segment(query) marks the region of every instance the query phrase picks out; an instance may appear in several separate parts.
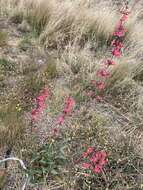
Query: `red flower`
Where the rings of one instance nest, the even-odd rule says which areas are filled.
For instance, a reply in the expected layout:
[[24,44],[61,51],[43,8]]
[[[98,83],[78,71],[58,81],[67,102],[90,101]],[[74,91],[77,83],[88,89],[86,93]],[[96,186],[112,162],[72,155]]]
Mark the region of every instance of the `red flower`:
[[64,123],[65,119],[65,118],[67,115],[68,114],[71,112],[75,105],[75,101],[72,97],[68,97],[65,102],[65,106],[63,111],[63,115],[58,118],[57,120],[57,124],[62,125]]
[[102,172],[102,167],[98,165],[97,164],[93,170],[92,169],[93,172],[98,174]]
[[106,159],[107,155],[105,151],[99,151],[95,153],[90,159],[90,161],[94,163],[95,164],[101,165],[101,166],[106,164]]
[[83,153],[83,157],[87,157],[89,154],[93,153],[94,149],[93,147],[89,147],[86,152]]
[[63,115],[61,116],[57,119],[57,124],[62,125],[63,124],[65,120],[65,116]]
[[83,163],[82,166],[84,169],[89,169],[91,166],[91,164],[89,163]]
[[45,98],[42,94],[40,95],[36,98],[37,102],[44,101],[45,99]]
[[95,148],[90,148],[85,152],[83,154],[84,158],[88,159],[87,158],[87,156],[89,161],[88,162],[84,162],[82,165],[84,169],[90,169],[93,173],[97,173],[98,174],[102,172],[104,166],[106,165],[107,161],[107,155],[105,151],[99,151],[95,152],[94,149]]
[[69,97],[68,99],[67,97],[66,104],[64,110],[65,115],[66,114],[70,113],[75,105],[75,100],[73,98]]
[[33,109],[31,112],[32,121],[33,120],[37,120],[38,118],[39,113],[40,113],[38,109]]
[[105,151],[99,151],[97,152],[93,155],[92,156],[90,159],[91,162],[94,166],[93,172],[96,173],[100,173],[107,162],[107,155]]
[[117,30],[119,31],[115,31],[114,34],[116,36],[121,37],[125,36],[125,31],[123,30]]
[[103,98],[104,97],[98,96],[97,95],[96,99],[98,102],[102,102]]
[[47,89],[43,89],[45,90],[41,91],[40,95],[36,97],[35,101],[37,108],[32,110],[31,114],[32,118],[32,120],[37,120],[39,115],[46,107],[46,102],[45,104],[46,100],[46,99],[49,95],[49,91]]
[[101,69],[97,71],[97,76],[101,77],[105,77],[105,78],[111,75],[110,74],[106,69]]
[[105,83],[101,81],[97,81],[99,82],[96,82],[96,86],[98,90],[103,90],[105,87]]
[[113,40],[111,43],[111,45],[117,47],[118,48],[122,48],[124,46],[123,43],[118,40]]
[[120,21],[117,26],[115,32],[113,34],[114,36],[121,37],[125,36],[125,34],[126,30],[124,29],[122,21]]
[[112,60],[109,59],[105,61],[105,64],[108,66],[112,65],[116,65],[116,62]]
[[120,48],[114,48],[112,51],[112,55],[116,57],[120,57],[121,56],[121,52]]
[[129,17],[128,15],[124,14],[121,18],[120,20],[122,21],[126,21]]

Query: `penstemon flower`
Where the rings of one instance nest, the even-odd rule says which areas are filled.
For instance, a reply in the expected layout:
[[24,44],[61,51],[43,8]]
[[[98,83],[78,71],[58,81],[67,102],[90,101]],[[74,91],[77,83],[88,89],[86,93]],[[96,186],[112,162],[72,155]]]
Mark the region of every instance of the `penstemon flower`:
[[33,121],[39,120],[38,119],[40,115],[46,107],[46,100],[48,96],[49,98],[49,91],[46,89],[45,89],[41,91],[39,96],[37,96],[35,100],[36,105],[36,109],[35,107],[31,112],[31,116]]
[[120,48],[123,48],[124,45],[123,44],[120,40],[116,39],[117,40],[113,40],[111,43],[112,46]]
[[63,114],[62,115],[58,117],[57,122],[57,124],[62,125],[64,122],[67,115],[71,113],[75,105],[76,104],[74,99],[72,97],[68,97],[65,102],[64,111],[63,109]]
[[121,17],[120,21],[126,21],[129,17],[129,16],[125,14]]
[[117,47],[116,47],[112,49],[112,55],[116,57],[120,57],[121,55],[121,49]]
[[[124,46],[122,42],[123,40],[124,35],[125,37],[126,30],[124,26],[124,22],[128,19],[129,16],[128,16],[130,12],[128,11],[128,7],[124,7],[120,12],[122,13],[122,15],[120,19],[115,28],[115,32],[114,30],[113,35],[114,38],[112,42],[111,43],[112,49],[111,51],[112,57],[120,57],[122,53],[122,51],[121,51]],[[98,81],[94,80],[91,81],[91,84],[95,86],[98,90],[98,91],[102,91],[105,88],[105,78],[109,77],[110,75],[109,71],[107,69],[109,66],[114,65],[117,63],[111,59],[108,59],[103,62],[104,63],[106,67],[104,68],[102,68],[97,71],[97,75],[98,77],[102,77],[103,80]]]
[[103,63],[106,63],[104,64],[108,66],[115,65],[116,65],[116,62],[112,60],[108,59]]
[[62,125],[64,123],[65,119],[65,115],[63,115],[59,116],[59,118],[57,120],[57,124]]
[[94,149],[93,147],[89,147],[86,152],[83,153],[83,157],[87,157],[88,156],[92,153],[93,153]]
[[82,168],[84,169],[88,169],[92,171],[93,173],[97,174],[101,173],[104,167],[107,163],[108,162],[107,157],[107,153],[104,151],[103,150],[99,151],[94,151],[96,150],[92,147],[91,147],[89,148],[88,148],[86,152],[84,152],[82,156],[83,156],[83,159],[87,159],[85,160],[87,161],[82,163]]
[[66,114],[70,113],[75,105],[75,100],[72,98],[70,97],[66,99],[65,108],[64,106],[64,111],[62,111]]
[[122,37],[124,37],[126,32],[126,31],[123,25],[123,21],[122,23],[121,19],[117,25],[115,32],[114,31],[113,36]]
[[82,164],[83,169],[88,169],[92,166],[91,165],[90,163],[86,163],[86,162]]
[[103,90],[105,87],[105,83],[101,81],[97,81],[96,84],[96,88],[99,90]]
[[108,69],[99,69],[97,72],[97,76],[100,77],[105,77],[106,78],[110,76],[110,73],[106,70]]

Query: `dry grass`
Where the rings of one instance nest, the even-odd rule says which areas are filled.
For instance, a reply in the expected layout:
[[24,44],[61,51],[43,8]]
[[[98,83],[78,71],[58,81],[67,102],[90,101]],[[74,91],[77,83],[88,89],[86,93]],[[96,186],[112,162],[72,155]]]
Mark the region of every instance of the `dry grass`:
[[2,46],[6,45],[8,36],[7,32],[1,31],[0,32],[0,46]]

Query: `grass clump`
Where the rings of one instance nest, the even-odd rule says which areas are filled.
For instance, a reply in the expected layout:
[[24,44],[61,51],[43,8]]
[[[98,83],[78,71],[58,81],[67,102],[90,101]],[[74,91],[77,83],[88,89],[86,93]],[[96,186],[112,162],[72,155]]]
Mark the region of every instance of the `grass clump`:
[[23,81],[22,82],[20,91],[20,95],[21,99],[24,109],[24,110],[28,110],[30,109],[32,104],[33,104],[33,99],[37,96],[40,91],[44,86],[45,85],[45,81],[44,79],[39,73],[31,75],[31,73],[23,79],[25,80]]
[[27,51],[31,46],[32,45],[30,39],[26,37],[22,39],[19,44],[19,48],[23,51]]
[[4,58],[0,59],[0,69],[6,71],[14,71],[15,69],[15,63]]
[[7,101],[5,104],[1,103],[0,110],[0,142],[0,146],[7,145],[5,146],[12,148],[15,143],[21,136],[23,132],[23,128],[24,126],[22,116],[22,110],[17,109],[17,105],[18,103],[16,99],[11,100],[13,101]]
[[7,73],[10,73],[15,72],[15,67],[16,69],[15,64],[15,63],[4,58],[0,59],[0,79],[1,83],[0,86],[3,87],[5,86],[3,82],[6,77],[5,77]]
[[6,184],[6,173],[5,169],[1,169],[0,174],[0,188],[3,189],[5,184]]
[[10,17],[10,21],[16,24],[20,24],[21,23],[23,19],[23,15],[20,13],[16,13]]
[[48,79],[50,79],[54,78],[58,76],[57,65],[57,64],[54,60],[52,61],[51,59],[50,63],[49,61],[44,72],[45,73],[45,77]]
[[3,46],[7,44],[8,37],[8,33],[4,31],[1,31],[0,29],[0,46]]

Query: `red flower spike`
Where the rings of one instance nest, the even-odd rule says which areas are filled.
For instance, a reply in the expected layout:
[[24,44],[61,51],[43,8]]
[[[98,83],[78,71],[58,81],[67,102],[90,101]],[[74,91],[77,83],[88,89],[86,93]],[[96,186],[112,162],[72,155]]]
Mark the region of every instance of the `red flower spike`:
[[86,152],[83,153],[83,157],[85,157],[89,156],[89,154],[93,153],[94,149],[93,147],[89,147]]
[[110,76],[110,73],[105,69],[101,69],[97,71],[97,76],[101,77],[105,77],[106,78]]
[[125,35],[125,31],[123,30],[121,31],[115,31],[113,35],[119,37],[124,37]]
[[93,147],[89,147],[87,150],[88,155],[89,154],[93,153],[94,149]]
[[123,43],[118,40],[113,40],[111,43],[111,45],[117,47],[118,48],[122,48],[124,46]]
[[92,171],[97,174],[98,174],[102,172],[102,167],[97,165],[96,167],[95,165],[95,167]]
[[120,48],[114,48],[112,51],[112,55],[116,57],[120,57],[121,55],[121,53]]
[[33,109],[31,112],[31,116],[33,121],[36,120],[37,120],[39,114],[39,110],[37,109]]
[[112,60],[109,59],[105,61],[105,63],[107,66],[116,65],[116,62]]
[[103,98],[104,97],[98,96],[97,95],[96,99],[98,102],[102,102]]
[[125,36],[125,31],[126,33],[125,27],[124,29],[123,24],[121,20],[117,25],[115,32],[113,34],[114,36],[121,37]]
[[69,97],[68,99],[67,97],[66,104],[64,110],[65,115],[66,114],[70,113],[75,105],[75,100],[73,98]]
[[61,116],[57,119],[57,124],[62,125],[63,124],[65,120],[65,116],[63,115]]
[[45,90],[41,91],[40,95],[35,98],[37,99],[34,100],[36,104],[37,108],[32,110],[31,114],[32,118],[32,120],[37,120],[39,115],[46,107],[46,102],[45,104],[46,99],[49,95],[49,91],[47,89],[43,89]]
[[84,169],[89,169],[91,166],[91,164],[89,163],[83,163],[82,166]]
[[62,125],[64,123],[65,119],[65,116],[66,118],[67,114],[70,114],[73,109],[75,105],[76,104],[74,99],[72,97],[68,97],[65,102],[65,106],[63,111],[63,115],[58,118],[57,120],[57,124]]
[[120,21],[125,21],[129,18],[128,15],[124,14],[121,18]]
[[97,81],[99,82],[96,82],[96,86],[98,90],[103,90],[105,87],[105,83],[101,81]]

